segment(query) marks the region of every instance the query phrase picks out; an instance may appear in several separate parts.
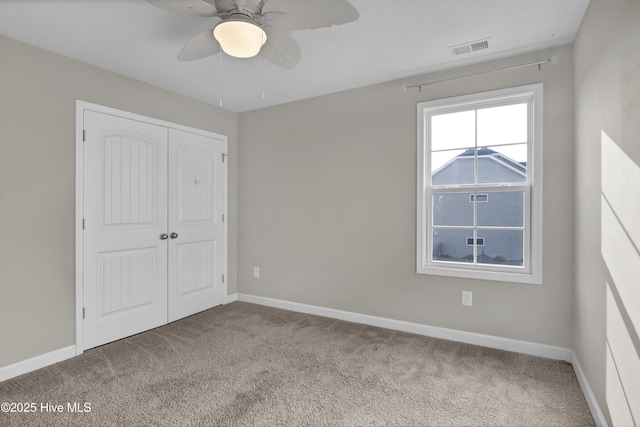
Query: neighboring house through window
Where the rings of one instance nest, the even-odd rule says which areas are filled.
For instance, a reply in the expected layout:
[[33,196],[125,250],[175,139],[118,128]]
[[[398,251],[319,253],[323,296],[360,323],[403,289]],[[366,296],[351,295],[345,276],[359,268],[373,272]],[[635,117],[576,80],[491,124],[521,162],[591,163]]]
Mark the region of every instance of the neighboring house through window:
[[532,85],[422,103],[418,103],[418,204],[417,273],[533,283],[541,282],[542,119],[542,84]]

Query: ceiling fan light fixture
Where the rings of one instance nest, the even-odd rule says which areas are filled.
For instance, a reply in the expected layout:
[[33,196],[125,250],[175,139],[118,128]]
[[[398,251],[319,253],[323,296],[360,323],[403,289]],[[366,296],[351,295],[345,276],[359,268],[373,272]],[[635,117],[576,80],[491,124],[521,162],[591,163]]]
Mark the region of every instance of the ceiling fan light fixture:
[[215,38],[220,44],[223,51],[229,55],[239,58],[249,58],[257,55],[267,39],[266,34],[263,29],[254,22],[251,16],[244,13],[235,13],[220,22],[219,22],[213,30],[213,34]]

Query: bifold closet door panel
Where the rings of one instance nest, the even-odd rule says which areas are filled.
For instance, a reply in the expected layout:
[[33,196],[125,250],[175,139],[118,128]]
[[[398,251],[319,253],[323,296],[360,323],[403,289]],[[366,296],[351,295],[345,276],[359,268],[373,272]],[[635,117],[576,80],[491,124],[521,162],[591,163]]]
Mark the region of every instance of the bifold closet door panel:
[[225,180],[223,154],[225,149],[224,143],[214,138],[174,129],[169,129],[169,232],[170,236],[168,254],[168,319],[172,321],[224,303],[223,271],[224,229],[224,200]]
[[167,261],[168,251],[167,236],[168,128],[111,115],[85,111],[84,116],[84,238],[83,258],[84,266],[84,348],[90,348],[167,323]]

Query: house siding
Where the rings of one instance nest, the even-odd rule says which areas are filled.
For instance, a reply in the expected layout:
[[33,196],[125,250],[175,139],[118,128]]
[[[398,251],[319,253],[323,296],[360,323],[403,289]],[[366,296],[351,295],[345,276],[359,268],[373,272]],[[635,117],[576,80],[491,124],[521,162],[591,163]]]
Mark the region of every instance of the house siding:
[[[472,192],[458,193],[437,192],[433,193],[433,259],[439,261],[473,262],[473,246],[468,244],[467,239],[474,236],[474,205],[471,201]],[[525,200],[523,191],[495,191],[482,193],[487,195],[486,202],[476,202],[477,227],[524,227],[524,206]],[[484,238],[484,245],[477,249],[478,263],[522,265],[524,256],[524,245],[523,231],[515,230],[477,229],[477,238]],[[478,156],[478,181],[485,183],[508,182],[526,182],[526,167],[498,153]],[[474,157],[464,153],[446,164],[432,176],[432,184],[443,186],[474,182]],[[438,228],[440,227],[468,227],[463,229]]]

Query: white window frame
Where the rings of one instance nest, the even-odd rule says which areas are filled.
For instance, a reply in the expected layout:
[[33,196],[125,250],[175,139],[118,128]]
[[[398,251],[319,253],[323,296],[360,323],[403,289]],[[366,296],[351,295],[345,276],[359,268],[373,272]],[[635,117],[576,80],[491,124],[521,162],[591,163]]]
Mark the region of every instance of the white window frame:
[[[542,276],[542,203],[543,91],[542,83],[503,89],[438,100],[417,103],[417,121],[418,127],[417,142],[417,273],[435,275],[534,284],[541,284]],[[490,184],[435,186],[431,185],[430,140],[430,117],[445,112],[461,111],[514,102],[517,100],[526,100],[530,106],[529,110],[527,176],[526,182]],[[432,215],[432,195],[434,191],[443,192],[457,192],[463,190],[475,193],[501,191],[524,191],[524,266],[507,266],[488,264],[478,264],[433,260]]]

